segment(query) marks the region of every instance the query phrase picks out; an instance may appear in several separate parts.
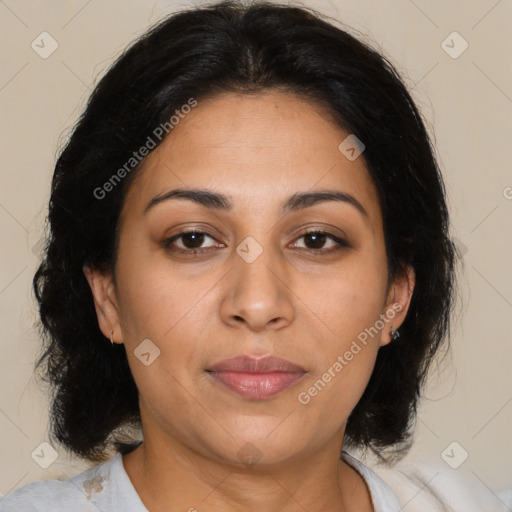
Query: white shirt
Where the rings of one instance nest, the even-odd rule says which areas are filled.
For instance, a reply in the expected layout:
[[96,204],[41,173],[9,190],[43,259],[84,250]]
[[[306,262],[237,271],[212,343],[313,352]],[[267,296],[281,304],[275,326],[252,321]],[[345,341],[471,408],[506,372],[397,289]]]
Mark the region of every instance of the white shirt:
[[[79,474],[66,481],[54,480],[49,479],[27,484],[12,492],[0,499],[0,512],[118,512],[148,512],[132,484],[123,466],[122,456],[119,452],[114,458]],[[346,452],[342,452],[343,459],[361,474],[370,491],[374,512],[401,512],[401,507],[395,495],[386,483],[375,473],[359,461]],[[196,509],[200,510],[199,504]]]

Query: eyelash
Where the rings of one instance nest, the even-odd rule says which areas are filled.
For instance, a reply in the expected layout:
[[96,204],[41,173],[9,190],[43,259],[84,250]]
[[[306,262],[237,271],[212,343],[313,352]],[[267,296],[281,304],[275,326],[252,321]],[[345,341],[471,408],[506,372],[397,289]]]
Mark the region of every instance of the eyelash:
[[[164,240],[162,244],[167,251],[184,254],[191,256],[201,253],[205,253],[215,249],[214,247],[200,249],[185,249],[173,247],[170,245],[176,240],[187,234],[202,234],[214,239],[212,236],[205,232],[194,230],[190,230],[181,232],[168,239]],[[351,246],[345,241],[337,237],[330,232],[318,229],[313,229],[305,232],[300,235],[297,240],[311,234],[325,235],[339,246],[327,250],[321,249],[313,249],[305,248],[305,250],[317,255],[322,256],[328,255],[339,250]]]

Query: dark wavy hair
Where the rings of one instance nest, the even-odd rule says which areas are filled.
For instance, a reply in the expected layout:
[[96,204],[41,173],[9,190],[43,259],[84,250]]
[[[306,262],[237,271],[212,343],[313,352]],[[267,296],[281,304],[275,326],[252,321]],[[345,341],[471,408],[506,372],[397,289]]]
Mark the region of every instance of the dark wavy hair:
[[58,157],[51,185],[45,252],[32,282],[41,318],[39,329],[44,344],[35,366],[51,392],[50,437],[80,457],[96,462],[108,459],[108,451],[125,453],[136,446],[134,433],[140,426],[138,391],[129,367],[124,345],[110,346],[99,328],[92,293],[83,272],[84,264],[110,273],[115,270],[119,234],[118,217],[126,194],[145,159],[111,187],[107,198],[101,200],[96,192],[146,143],[150,135],[192,97],[197,101],[225,92],[252,94],[273,90],[294,94],[319,106],[342,129],[354,135],[366,145],[362,156],[377,188],[384,225],[385,244],[390,282],[410,265],[416,273],[416,283],[409,310],[397,340],[380,348],[368,386],[347,420],[344,447],[370,449],[382,459],[396,458],[409,451],[419,398],[434,356],[448,344],[454,298],[457,250],[449,236],[449,222],[444,183],[424,121],[400,75],[387,57],[346,29],[339,28],[312,9],[267,2],[224,1],[175,13],[160,21],[124,51],[94,88],[84,111]]

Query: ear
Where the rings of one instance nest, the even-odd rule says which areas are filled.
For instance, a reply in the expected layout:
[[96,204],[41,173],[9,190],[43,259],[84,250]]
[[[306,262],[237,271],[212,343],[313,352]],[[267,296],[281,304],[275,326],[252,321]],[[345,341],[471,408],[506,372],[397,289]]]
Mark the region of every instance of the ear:
[[111,339],[111,330],[112,332],[112,340],[117,343],[122,343],[122,332],[119,321],[118,306],[112,274],[102,272],[96,269],[92,269],[84,264],[83,271],[91,289],[99,325],[100,329],[107,339]]
[[392,332],[400,327],[405,319],[410,305],[415,285],[415,274],[414,270],[411,266],[407,266],[406,271],[397,276],[391,285],[388,293],[386,306],[381,317],[385,322],[385,326],[381,332],[380,346],[384,346],[393,341]]

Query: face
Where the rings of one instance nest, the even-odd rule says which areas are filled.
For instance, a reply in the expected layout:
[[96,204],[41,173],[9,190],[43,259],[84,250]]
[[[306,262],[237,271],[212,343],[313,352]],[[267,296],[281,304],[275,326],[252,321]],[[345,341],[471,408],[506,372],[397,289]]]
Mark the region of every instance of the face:
[[[169,137],[147,157],[144,166],[129,190],[122,210],[115,288],[109,276],[86,272],[94,294],[101,328],[107,337],[113,328],[115,341],[124,342],[130,366],[139,390],[143,429],[152,435],[212,458],[237,463],[247,449],[270,464],[314,452],[329,443],[341,444],[347,418],[361,396],[369,380],[379,348],[390,341],[390,327],[397,328],[404,319],[412,291],[411,276],[387,286],[388,278],[382,219],[377,193],[362,156],[350,161],[337,147],[349,135],[337,127],[313,105],[297,97],[275,91],[253,96],[226,94],[200,102],[172,131]],[[273,393],[253,394],[255,382],[231,380],[240,392],[235,391],[209,371],[219,362],[237,355],[274,356],[287,360],[303,370],[284,384],[278,377],[259,386],[272,386]],[[204,202],[184,197],[162,197],[177,188],[185,190],[200,189],[225,197]],[[315,200],[290,202],[290,198],[321,191],[342,194],[345,200]]]

